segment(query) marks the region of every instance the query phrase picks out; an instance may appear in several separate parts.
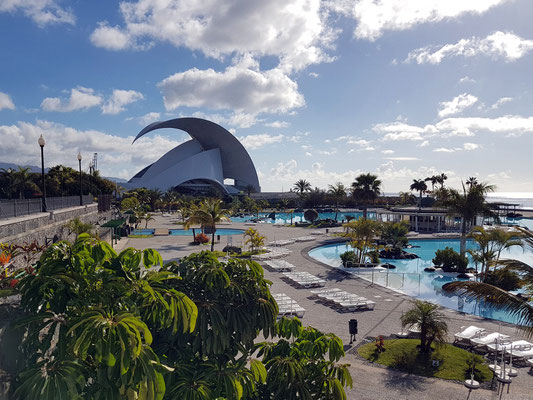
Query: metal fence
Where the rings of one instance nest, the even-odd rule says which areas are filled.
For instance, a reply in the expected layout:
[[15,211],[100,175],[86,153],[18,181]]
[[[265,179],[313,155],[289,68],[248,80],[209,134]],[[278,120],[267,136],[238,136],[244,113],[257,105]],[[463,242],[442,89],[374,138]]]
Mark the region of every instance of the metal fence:
[[[28,199],[0,200],[0,219],[10,218],[34,214],[42,212],[42,199],[38,198],[39,199]],[[47,211],[51,211],[71,207],[80,206],[80,196],[66,196],[64,197],[46,197]],[[88,195],[82,196],[83,205],[91,204],[93,200],[92,196]]]

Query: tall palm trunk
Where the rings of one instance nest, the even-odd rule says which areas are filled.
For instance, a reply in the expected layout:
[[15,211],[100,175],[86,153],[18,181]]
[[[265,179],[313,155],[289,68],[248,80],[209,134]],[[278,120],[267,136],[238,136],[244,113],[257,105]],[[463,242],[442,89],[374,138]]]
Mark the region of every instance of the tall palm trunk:
[[367,206],[365,205],[363,209],[363,219],[366,220],[367,218]]
[[338,212],[339,207],[338,206],[338,201],[336,204],[335,222],[337,222]]
[[460,248],[460,255],[463,257],[465,255],[466,249],[466,220],[463,215],[463,217],[461,217],[461,229]]
[[421,206],[422,196],[423,192],[421,191],[420,190],[419,199],[419,210],[421,210]]
[[214,250],[214,246],[215,236],[216,225],[213,225],[212,228],[212,233],[211,248],[211,252],[215,251]]

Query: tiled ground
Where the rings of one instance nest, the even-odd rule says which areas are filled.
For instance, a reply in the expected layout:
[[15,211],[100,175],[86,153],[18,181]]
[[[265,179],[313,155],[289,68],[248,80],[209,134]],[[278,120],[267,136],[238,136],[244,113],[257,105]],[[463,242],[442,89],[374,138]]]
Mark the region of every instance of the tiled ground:
[[[356,356],[350,353],[348,326],[348,320],[355,317],[358,321],[359,330],[358,341],[368,336],[389,335],[401,330],[399,319],[403,312],[409,308],[410,297],[398,293],[345,274],[313,260],[307,254],[308,250],[323,241],[333,240],[324,234],[314,242],[296,243],[286,247],[293,252],[285,259],[297,266],[296,271],[306,271],[326,279],[328,287],[336,287],[349,292],[358,294],[376,302],[374,311],[363,311],[352,313],[340,313],[318,302],[307,289],[299,289],[282,279],[282,274],[265,269],[266,277],[273,282],[272,293],[286,293],[306,310],[303,322],[326,332],[333,332],[342,339],[348,352],[344,362],[351,363],[351,370],[354,381],[354,388],[349,391],[348,399],[467,399],[468,391],[463,385],[442,380],[410,376],[387,369],[375,367],[364,363]],[[160,251],[165,261],[176,259],[192,252],[208,248],[188,245],[192,237],[168,236],[160,236],[146,239],[124,239],[118,244],[117,249],[130,246],[138,248],[152,247]],[[449,340],[453,342],[453,333],[460,331],[460,327],[473,324],[484,328],[488,331],[499,331],[519,340],[521,335],[514,326],[485,319],[443,308],[448,317]],[[504,393],[502,399],[533,399],[533,376],[529,374],[528,368],[519,368],[519,374],[512,382],[510,394]],[[256,228],[270,241],[309,235],[309,230],[302,228],[282,228],[260,223]],[[471,392],[470,399],[498,399],[496,391],[480,390]],[[154,228],[179,228],[163,217],[158,217],[148,226]],[[221,249],[227,244],[226,239],[222,237],[221,243],[216,245],[216,249]],[[233,244],[240,245],[241,237],[237,236],[233,238]],[[232,224],[231,228],[248,228],[243,224]]]

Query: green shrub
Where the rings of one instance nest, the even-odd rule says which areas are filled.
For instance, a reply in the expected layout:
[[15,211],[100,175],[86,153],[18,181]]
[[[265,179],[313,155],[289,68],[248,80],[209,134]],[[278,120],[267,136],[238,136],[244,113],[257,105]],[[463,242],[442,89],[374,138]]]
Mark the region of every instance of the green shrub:
[[504,269],[495,269],[495,270],[488,272],[485,277],[484,282],[495,286],[507,291],[511,291],[519,289],[521,286],[521,278],[516,272]]
[[358,263],[357,255],[352,251],[348,251],[346,252],[341,254],[340,257],[342,261],[344,267],[347,267],[354,266],[354,264]]
[[434,257],[432,261],[436,266],[442,267],[444,272],[465,272],[468,265],[468,261],[466,257],[462,256],[450,247],[447,247],[443,250],[437,250]]

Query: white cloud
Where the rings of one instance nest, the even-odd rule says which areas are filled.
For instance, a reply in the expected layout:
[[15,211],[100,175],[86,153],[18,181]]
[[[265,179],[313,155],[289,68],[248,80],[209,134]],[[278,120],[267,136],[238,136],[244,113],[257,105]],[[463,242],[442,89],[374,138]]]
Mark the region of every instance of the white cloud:
[[93,107],[98,106],[102,103],[103,99],[100,95],[95,95],[93,89],[79,86],[76,88],[71,89],[70,96],[68,99],[62,99],[55,97],[51,98],[51,97],[44,99],[41,104],[41,108],[45,111],[49,111],[68,112],[82,109],[86,110]]
[[426,0],[341,0],[339,1],[330,1],[329,5],[333,10],[353,18],[358,22],[355,31],[355,37],[362,39],[374,40],[380,37],[386,31],[399,31],[409,29],[419,24],[432,23],[459,17],[465,14],[481,14],[497,5],[502,4],[508,0],[505,0]]
[[332,60],[324,51],[335,41],[337,32],[328,26],[328,14],[319,0],[281,0],[259,1],[234,0],[181,1],[140,0],[120,3],[120,12],[124,21],[122,26],[111,27],[105,22],[101,22],[90,37],[94,45],[112,50],[145,45],[154,41],[168,42],[177,47],[186,47],[192,50],[199,50],[209,57],[221,58],[226,55],[253,53],[257,55],[278,56],[284,70],[300,70],[311,64]]
[[5,109],[14,110],[15,108],[15,106],[11,98],[8,94],[1,92],[0,93],[0,110]]
[[[198,111],[191,114],[187,113],[180,116],[185,117],[192,116],[198,118],[206,119],[216,123],[222,126],[232,126],[240,128],[248,128],[254,125],[258,122],[262,121],[261,119],[257,119],[255,115],[245,113],[233,112],[229,112],[221,114],[206,113]],[[231,129],[228,131],[232,131]]]
[[260,134],[255,135],[250,135],[242,137],[238,137],[242,144],[249,150],[254,150],[262,147],[269,144],[278,143],[284,140],[284,135],[280,134],[278,135]]
[[418,144],[417,147],[425,147],[429,146],[429,142],[428,140],[424,140],[424,141]]
[[304,97],[298,92],[298,85],[280,70],[276,68],[265,71],[258,71],[258,64],[249,58],[245,58],[235,65],[230,66],[223,72],[218,72],[212,69],[202,70],[195,68],[172,75],[158,83],[164,97],[164,103],[167,110],[173,110],[182,106],[191,107],[204,107],[217,110],[232,110],[236,112],[254,115],[261,113],[285,113],[305,105]]
[[475,83],[476,81],[476,80],[468,76],[465,76],[460,79],[459,78],[459,83]]
[[497,109],[502,105],[506,103],[510,102],[514,100],[512,97],[502,97],[493,104],[490,108],[490,109],[495,110]]
[[421,159],[414,157],[413,157],[385,157],[385,159],[395,161],[417,161]]
[[128,34],[123,32],[117,27],[111,27],[106,24],[108,23],[100,23],[97,29],[91,34],[90,39],[95,46],[104,48],[108,50],[121,50],[133,47],[133,43],[130,42],[130,38]]
[[290,125],[288,122],[284,121],[272,121],[274,122],[265,123],[265,126],[275,128],[285,128],[289,126]]
[[455,96],[451,101],[441,102],[440,105],[440,109],[438,113],[439,117],[444,117],[455,114],[459,113],[470,107],[478,101],[478,97],[465,93]]
[[314,72],[310,72],[308,75],[313,78],[318,78],[320,75],[319,74]]
[[71,10],[63,8],[58,5],[58,1],[52,0],[2,0],[0,3],[0,12],[10,12],[8,13],[22,12],[27,17],[31,18],[38,26],[42,27],[51,24],[56,24],[65,23],[74,25],[76,19]]
[[415,169],[404,167],[400,168],[395,165],[394,161],[390,160],[380,166],[375,170],[382,182],[391,182],[391,187],[385,187],[385,190],[389,191],[396,190],[408,190],[409,186],[412,182],[413,177],[425,177],[439,174],[444,172],[449,177],[447,184],[459,183],[459,182],[454,171],[448,170],[442,170],[432,166],[421,166]]
[[398,122],[375,124],[372,129],[375,133],[384,135],[381,141],[409,140],[422,141],[418,147],[424,147],[428,145],[425,138],[434,137],[471,137],[481,132],[488,133],[502,134],[509,136],[518,136],[529,133],[533,133],[533,117],[525,117],[514,115],[508,115],[496,118],[474,117],[453,117],[445,118],[433,125],[416,126]]
[[[61,124],[39,120],[35,123],[20,122],[16,125],[0,125],[0,159],[22,165],[36,165],[40,162],[34,148],[41,133],[46,140],[45,161],[48,167],[60,164],[77,168],[76,154],[79,150],[87,161],[94,151],[99,153],[99,165],[102,176],[112,176],[124,178],[129,178],[140,169],[155,161],[173,147],[181,143],[159,135],[142,137],[132,146],[133,136],[122,137],[95,130],[79,130]],[[83,168],[87,166],[86,161],[83,161]]]
[[145,98],[141,93],[134,90],[120,90],[114,89],[111,96],[108,100],[102,107],[102,114],[117,114],[125,110],[124,106]]
[[393,141],[406,140],[419,141],[423,139],[422,134],[431,133],[431,129],[430,126],[423,128],[396,121],[391,123],[380,123],[373,126],[372,130],[379,134],[384,134],[383,141]]
[[463,149],[468,151],[475,150],[479,148],[479,146],[478,144],[466,142],[466,143],[463,144]]
[[159,112],[150,112],[138,118],[138,121],[141,126],[146,126],[161,119],[161,116]]
[[533,40],[523,39],[513,33],[498,31],[482,39],[475,37],[459,40],[457,43],[440,46],[430,46],[417,49],[410,52],[404,62],[415,62],[418,64],[430,63],[431,64],[438,64],[446,58],[459,56],[468,57],[472,57],[480,55],[488,56],[496,59],[501,58],[508,62],[514,61],[524,56],[533,49]]
[[364,171],[358,170],[349,170],[342,172],[338,172],[326,170],[325,163],[315,162],[308,168],[300,168],[296,160],[292,159],[286,162],[279,162],[267,172],[258,171],[262,186],[271,190],[281,190],[282,185],[285,191],[293,187],[295,181],[299,179],[304,179],[310,182],[313,187],[327,188],[333,182],[340,182],[348,186],[353,182],[356,176]]
[[441,147],[433,150],[435,152],[454,153],[452,152],[454,152],[457,150],[453,148],[449,148]]
[[381,153],[384,154],[393,154],[396,152],[393,150],[387,149],[389,150],[382,150]]

